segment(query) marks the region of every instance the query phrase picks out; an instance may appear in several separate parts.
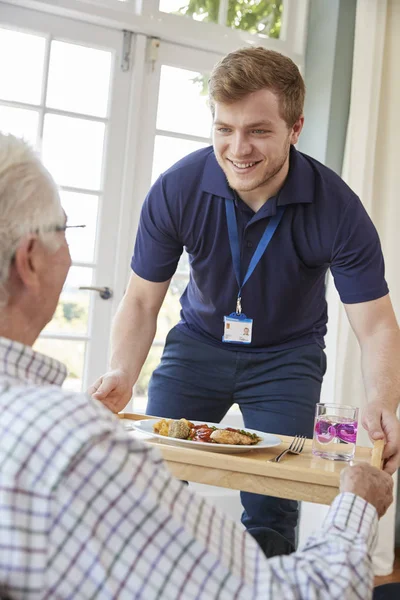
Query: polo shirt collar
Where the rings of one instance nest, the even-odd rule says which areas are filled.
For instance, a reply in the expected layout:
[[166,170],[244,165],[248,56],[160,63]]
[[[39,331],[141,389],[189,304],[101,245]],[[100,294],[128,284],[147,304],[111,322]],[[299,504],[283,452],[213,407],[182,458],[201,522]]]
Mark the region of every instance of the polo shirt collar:
[[[289,172],[286,180],[282,188],[277,195],[278,199],[277,204],[280,206],[291,204],[312,203],[314,199],[314,190],[315,186],[314,173],[311,166],[305,157],[292,146],[290,147],[289,167]],[[207,158],[201,181],[201,187],[203,191],[224,198],[235,200],[235,193],[230,187],[223,171],[217,161],[213,150]]]
[[314,199],[315,181],[313,169],[305,157],[292,145],[290,149],[289,164],[289,172],[284,184],[278,194],[278,206],[283,206],[291,204],[312,203]]
[[230,187],[223,171],[217,161],[213,150],[209,155],[206,161],[201,183],[201,187],[204,192],[214,195],[234,200],[235,198],[234,191]]

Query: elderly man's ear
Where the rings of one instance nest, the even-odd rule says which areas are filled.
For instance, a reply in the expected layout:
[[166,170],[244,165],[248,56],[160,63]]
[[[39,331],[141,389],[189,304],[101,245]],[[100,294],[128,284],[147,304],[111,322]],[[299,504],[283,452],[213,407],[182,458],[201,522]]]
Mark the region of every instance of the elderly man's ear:
[[15,284],[20,285],[33,291],[39,289],[41,276],[46,263],[45,258],[45,248],[37,236],[32,235],[23,239],[16,250],[10,274],[11,279]]

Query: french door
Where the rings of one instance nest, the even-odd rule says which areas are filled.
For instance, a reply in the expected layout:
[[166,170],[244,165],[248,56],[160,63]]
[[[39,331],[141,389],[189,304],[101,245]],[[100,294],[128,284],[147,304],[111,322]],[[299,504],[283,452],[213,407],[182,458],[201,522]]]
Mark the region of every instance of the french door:
[[[0,3],[0,55],[7,56],[7,61],[0,61],[0,130],[24,137],[37,147],[60,188],[62,201],[70,224],[84,224],[86,229],[71,230],[68,234],[73,263],[54,318],[35,345],[37,349],[58,358],[67,365],[69,374],[65,386],[77,390],[84,389],[107,369],[111,321],[125,288],[130,272],[130,259],[142,203],[151,185],[159,174],[185,155],[211,143],[211,116],[207,101],[208,74],[221,55],[170,43],[140,34],[125,34],[121,31]],[[135,389],[135,408],[140,409],[145,406],[149,378],[160,358],[167,332],[179,319],[179,298],[188,281],[188,260],[184,253],[160,313],[156,337]],[[112,296],[83,288],[109,288]]]
[[[36,344],[37,349],[62,360],[67,366],[69,374],[65,386],[77,390],[82,389],[106,368],[111,317],[118,299],[111,295],[116,284],[119,233],[122,216],[122,188],[131,80],[131,74],[120,69],[123,36],[121,32],[2,4],[0,14],[0,55],[7,58],[0,62],[0,130],[24,137],[41,152],[44,163],[52,174],[60,188],[62,202],[70,224],[83,224],[86,228],[73,230],[68,235],[73,264],[68,277],[55,315]],[[105,300],[96,291],[84,290],[80,287],[107,287],[111,292],[102,294]]]
[[[143,93],[147,100],[142,115],[144,132],[143,141],[140,153],[137,184],[143,199],[151,185],[159,175],[187,154],[211,144],[211,127],[212,121],[207,99],[208,78],[213,66],[221,57],[217,54],[172,44],[156,39],[148,39],[146,51],[146,73]],[[145,408],[148,382],[152,372],[159,362],[166,336],[171,327],[178,322],[180,313],[179,299],[187,284],[189,275],[188,255],[184,252],[170,286],[159,315],[156,337],[134,391],[134,409],[139,411]]]

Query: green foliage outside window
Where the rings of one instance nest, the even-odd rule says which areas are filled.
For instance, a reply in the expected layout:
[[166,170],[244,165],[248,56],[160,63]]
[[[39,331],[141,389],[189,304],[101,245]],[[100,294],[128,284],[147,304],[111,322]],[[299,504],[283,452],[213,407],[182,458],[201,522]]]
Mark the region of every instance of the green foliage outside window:
[[63,316],[65,320],[71,322],[75,320],[84,320],[86,315],[85,314],[85,307],[80,305],[75,302],[65,302],[61,304]]
[[[263,34],[273,38],[279,38],[281,26],[283,4],[282,0],[229,0],[228,6],[227,23],[229,27],[247,31],[251,33]],[[219,0],[188,0],[185,5],[180,8],[178,12],[185,15],[200,18],[202,21],[218,23]]]

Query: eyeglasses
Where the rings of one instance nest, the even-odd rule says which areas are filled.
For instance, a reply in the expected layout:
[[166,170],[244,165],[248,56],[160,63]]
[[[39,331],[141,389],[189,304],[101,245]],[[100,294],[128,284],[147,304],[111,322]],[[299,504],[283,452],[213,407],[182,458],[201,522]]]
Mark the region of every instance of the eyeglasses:
[[[38,229],[31,233],[38,235],[41,233],[61,232],[65,232],[67,229],[72,228],[85,228],[86,226],[85,224],[75,225],[66,225],[68,224],[61,226],[58,225],[45,227],[44,229],[40,230]],[[15,252],[14,252],[11,257],[11,262],[13,262],[15,258]]]
[[84,224],[80,224],[82,225],[71,225],[57,226],[46,228],[45,231],[48,232],[54,231],[59,232],[65,232],[67,229],[72,228],[84,228],[87,226]]

